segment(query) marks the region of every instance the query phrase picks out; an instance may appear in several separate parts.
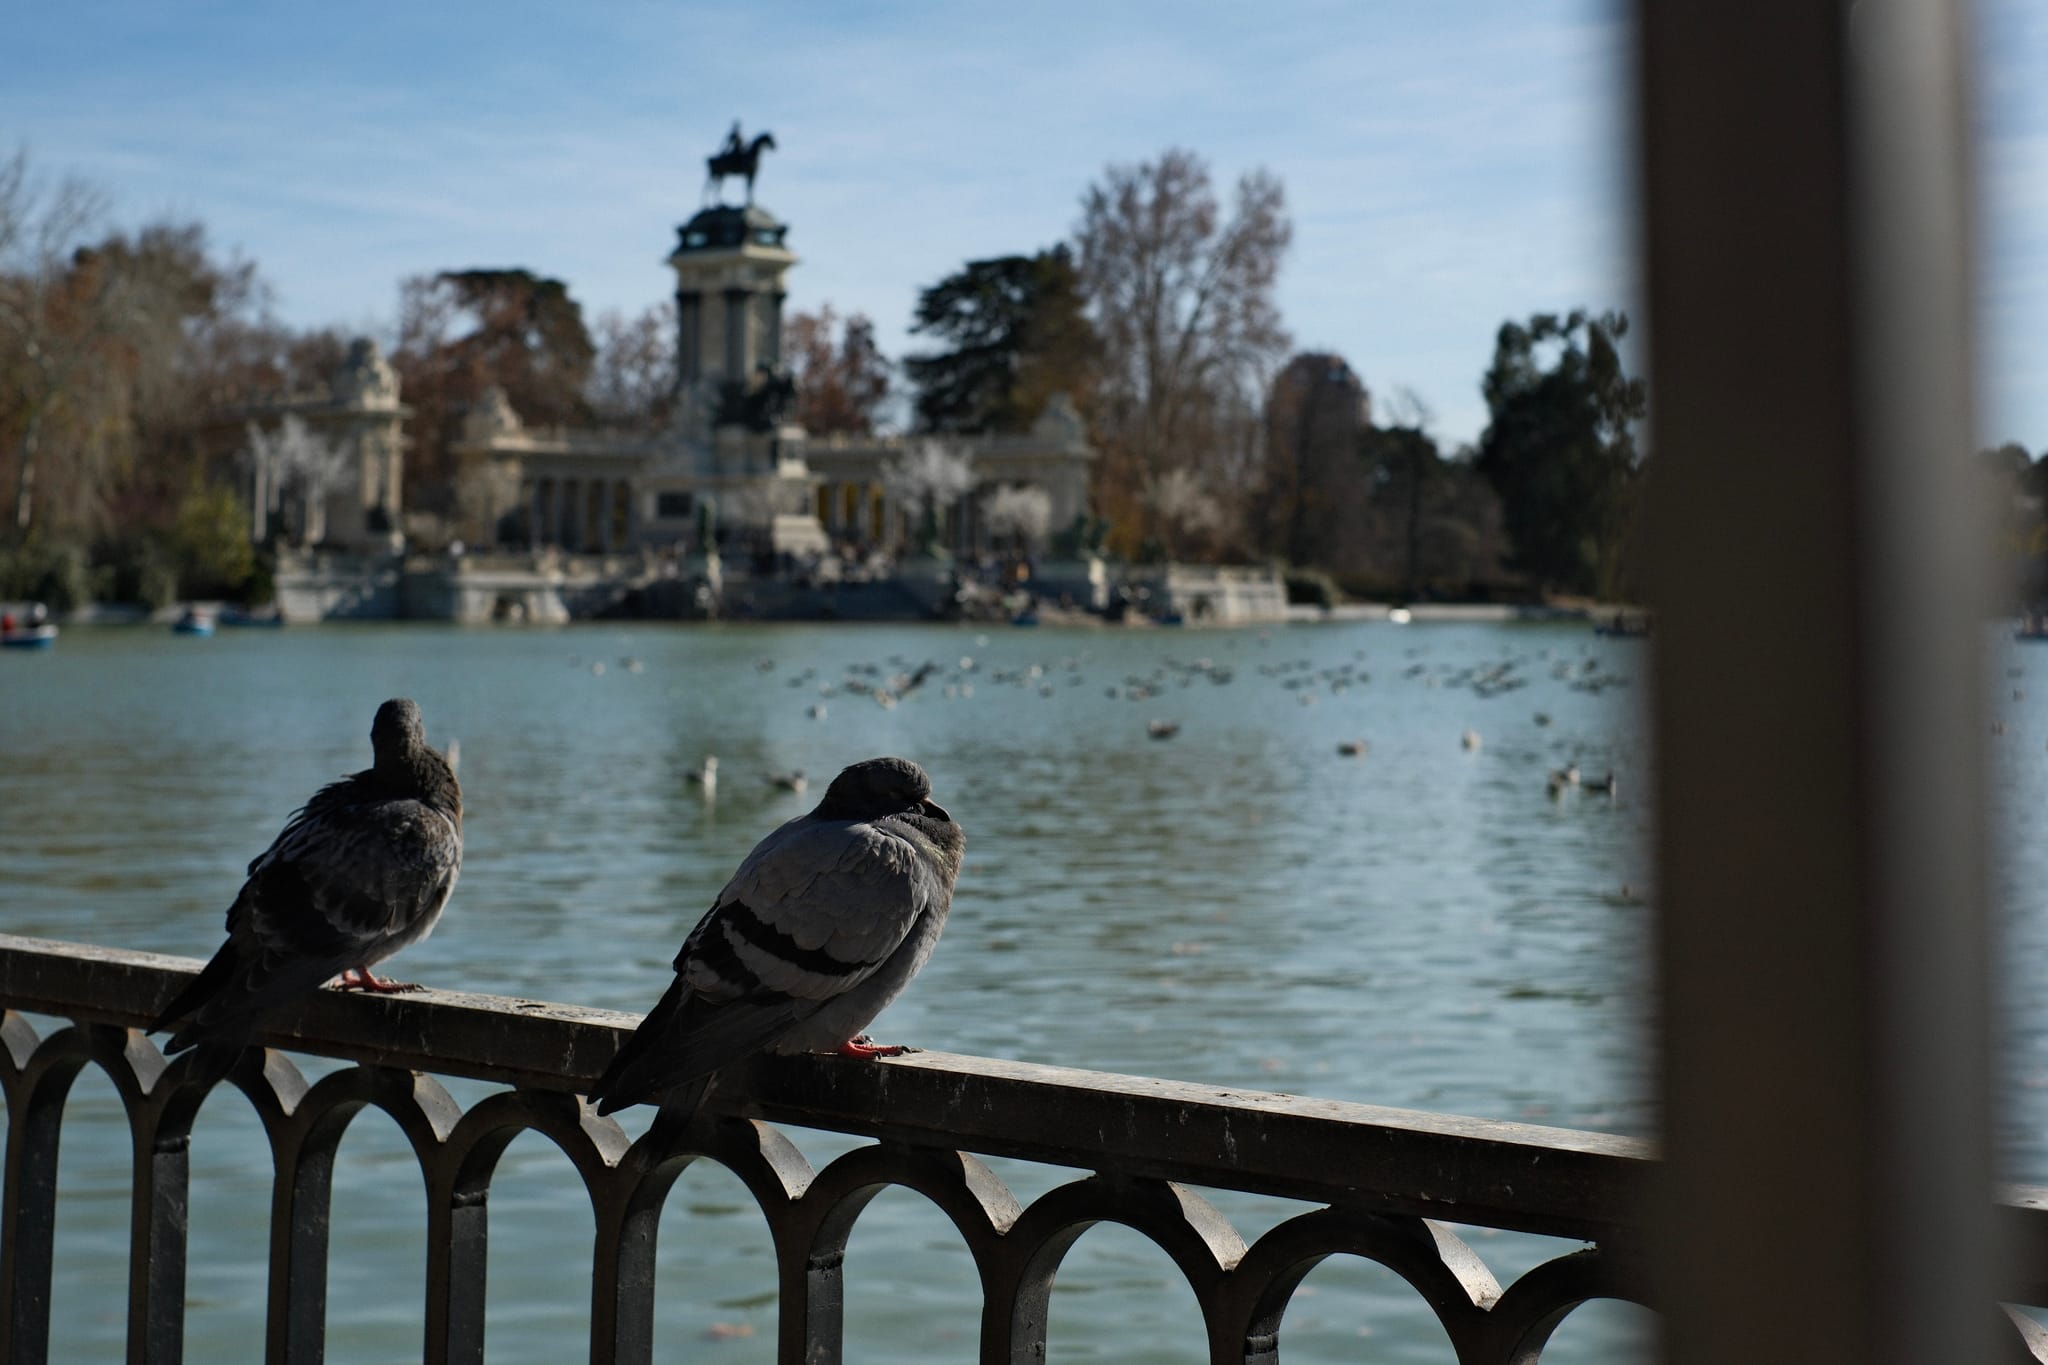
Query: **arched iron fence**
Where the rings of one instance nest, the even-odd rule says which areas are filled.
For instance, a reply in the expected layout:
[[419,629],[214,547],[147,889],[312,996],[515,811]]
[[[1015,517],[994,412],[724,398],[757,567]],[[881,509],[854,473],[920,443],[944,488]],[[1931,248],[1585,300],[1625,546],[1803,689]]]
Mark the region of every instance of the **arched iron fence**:
[[[980,1359],[1005,1365],[1044,1359],[1049,1294],[1065,1253],[1092,1224],[1123,1223],[1163,1248],[1195,1292],[1212,1362],[1276,1362],[1282,1318],[1301,1279],[1332,1255],[1369,1258],[1410,1284],[1436,1314],[1462,1365],[1527,1365],[1574,1306],[1602,1296],[1651,1304],[1642,1269],[1643,1205],[1656,1163],[1648,1143],[1612,1136],[925,1052],[875,1065],[824,1057],[760,1060],[729,1088],[730,1111],[705,1114],[664,1148],[635,1140],[579,1097],[633,1021],[632,1016],[503,998],[430,992],[380,999],[325,993],[278,1022],[269,1043],[354,1064],[310,1082],[282,1050],[250,1050],[228,1079],[254,1104],[273,1158],[266,1358],[312,1362],[323,1358],[331,1178],[336,1149],[353,1116],[371,1106],[392,1116],[419,1160],[428,1201],[424,1360],[483,1360],[490,1193],[498,1158],[519,1133],[537,1131],[562,1149],[586,1186],[594,1216],[590,1360],[639,1363],[653,1356],[656,1235],[665,1195],[690,1162],[709,1159],[732,1171],[761,1205],[775,1250],[782,1362],[839,1359],[844,1252],[861,1209],[892,1185],[921,1192],[952,1222],[973,1259],[983,1292]],[[189,960],[0,936],[0,1075],[8,1116],[0,1275],[0,1360],[40,1361],[48,1341],[57,1158],[66,1093],[87,1064],[112,1077],[133,1138],[128,1359],[166,1363],[182,1358],[189,1144],[203,1093],[139,1031],[198,966]],[[2048,1190],[2021,1190],[2005,1202],[2017,1272],[2000,1292],[2021,1303],[2048,1303]],[[1503,1284],[1448,1223],[1542,1233],[1590,1243]],[[1194,1186],[1278,1196],[1312,1205],[1247,1243]],[[1023,1205],[980,1157],[1015,1157],[1089,1172]],[[775,1124],[853,1133],[874,1139],[816,1170]],[[508,1086],[463,1109],[431,1072]],[[2014,1359],[2048,1360],[2043,1332],[2015,1316]],[[39,1035],[24,1013],[67,1020]]]

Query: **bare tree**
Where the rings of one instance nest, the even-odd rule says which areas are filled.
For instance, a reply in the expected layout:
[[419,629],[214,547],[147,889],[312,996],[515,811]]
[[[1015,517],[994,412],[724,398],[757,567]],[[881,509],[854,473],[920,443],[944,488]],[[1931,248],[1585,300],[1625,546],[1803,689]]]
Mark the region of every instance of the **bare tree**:
[[1396,384],[1391,387],[1381,404],[1380,415],[1386,425],[1426,430],[1435,425],[1436,414],[1432,405],[1413,387],[1405,384]]
[[153,222],[132,233],[105,232],[100,194],[71,177],[52,183],[33,177],[25,151],[0,160],[0,434],[13,461],[12,532],[22,539],[48,522],[74,532],[96,529],[119,498],[125,520],[168,520],[191,479],[197,413],[278,360],[284,345],[278,336],[259,336],[264,293],[252,264],[214,260],[198,223]]
[[16,460],[13,530],[24,538],[33,526],[37,483],[50,424],[69,414],[83,430],[94,426],[85,412],[98,398],[91,363],[119,322],[126,281],[107,269],[82,269],[75,255],[104,215],[104,197],[93,187],[70,176],[49,187],[32,179],[25,148],[0,163],[0,334],[7,344],[0,365],[13,393]]
[[785,359],[797,384],[797,421],[813,434],[866,436],[874,432],[891,387],[889,361],[879,352],[871,319],[857,312],[842,320],[829,303],[815,313],[797,312],[788,321]]
[[1262,169],[1239,178],[1227,218],[1218,202],[1205,161],[1190,150],[1169,149],[1153,161],[1112,166],[1086,191],[1075,243],[1082,284],[1102,347],[1102,373],[1095,406],[1096,434],[1103,448],[1101,500],[1127,547],[1147,530],[1159,531],[1157,498],[1146,496],[1173,469],[1188,469],[1216,488],[1229,490],[1230,505],[1215,503],[1222,522],[1240,524],[1258,453],[1257,418],[1266,383],[1289,344],[1272,293],[1291,234],[1280,181]]
[[611,309],[598,317],[594,338],[597,349],[587,389],[588,401],[600,422],[632,430],[656,430],[668,420],[674,407],[676,376],[676,307],[673,299],[665,299],[631,318]]

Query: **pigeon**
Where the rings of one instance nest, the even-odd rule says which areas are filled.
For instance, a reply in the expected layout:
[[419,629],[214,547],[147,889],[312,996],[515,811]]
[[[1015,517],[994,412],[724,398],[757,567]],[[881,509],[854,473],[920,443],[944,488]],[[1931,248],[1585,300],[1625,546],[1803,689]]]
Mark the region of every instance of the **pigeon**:
[[675,981],[614,1058],[590,1092],[602,1114],[652,1099],[662,1106],[657,1121],[672,1130],[689,1120],[707,1095],[720,1067],[761,1051],[780,1055],[834,1051],[854,1057],[894,1056],[908,1049],[873,1044],[862,1031],[902,991],[930,956],[947,916],[966,840],[960,828],[932,799],[927,773],[909,760],[885,756],[855,764],[838,774],[815,809],[786,823],[757,844],[686,939],[674,962]]
[[370,968],[432,932],[456,884],[461,860],[462,810],[459,784],[447,759],[426,745],[420,710],[411,700],[393,698],[378,708],[372,727],[374,766],[323,787],[291,817],[270,847],[249,864],[247,879],[226,916],[227,940],[199,975],[169,1005],[149,1031],[177,1026],[164,1051],[203,1047],[198,1073],[217,1080],[234,1061],[263,1012],[313,991],[338,974],[343,988],[383,992],[418,988],[376,977]]

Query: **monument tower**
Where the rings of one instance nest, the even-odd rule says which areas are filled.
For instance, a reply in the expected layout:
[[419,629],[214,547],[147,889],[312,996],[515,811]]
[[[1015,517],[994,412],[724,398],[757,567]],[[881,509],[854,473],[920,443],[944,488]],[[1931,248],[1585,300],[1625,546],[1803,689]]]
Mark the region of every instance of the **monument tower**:
[[[678,230],[678,244],[667,260],[676,272],[678,406],[681,437],[712,452],[719,472],[742,472],[775,462],[774,436],[790,421],[795,392],[782,363],[782,319],[786,274],[798,259],[783,242],[788,228],[753,200],[752,187],[760,151],[775,144],[766,132],[746,143],[736,122],[723,149],[708,160],[707,205]],[[727,175],[743,175],[748,186],[745,204],[720,203],[715,191]]]

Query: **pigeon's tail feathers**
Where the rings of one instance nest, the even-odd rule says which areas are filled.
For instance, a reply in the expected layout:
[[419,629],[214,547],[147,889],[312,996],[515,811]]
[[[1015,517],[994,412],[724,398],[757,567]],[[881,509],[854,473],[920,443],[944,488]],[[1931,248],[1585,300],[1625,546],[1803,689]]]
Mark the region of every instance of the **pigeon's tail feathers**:
[[201,1041],[208,1030],[203,1018],[209,1005],[221,998],[229,990],[241,965],[230,943],[221,948],[198,975],[169,1004],[150,1026],[147,1032],[160,1032],[179,1020],[187,1020],[186,1024],[172,1037],[164,1049],[166,1053],[176,1053]]
[[[188,1020],[178,1027],[161,1048],[166,1057],[174,1057],[189,1050],[198,1050],[216,1061],[223,1057],[230,1064],[248,1044],[255,1020],[252,1014],[241,1010],[212,1017],[202,1016]],[[211,1063],[204,1065],[194,1063],[201,1069],[211,1069]]]
[[696,994],[680,975],[613,1060],[590,1093],[602,1113],[668,1095],[731,1062],[755,1052],[786,1032],[805,1013],[801,1003],[784,995],[713,1003]]
[[590,1098],[597,1102],[601,1115],[649,1099],[654,1087],[648,1078],[657,1059],[652,1056],[682,1010],[688,987],[679,974],[656,1005],[622,1046],[589,1092]]
[[149,1031],[175,1029],[163,1049],[170,1056],[192,1047],[218,1042],[240,1049],[266,1013],[274,1007],[315,990],[344,965],[335,961],[307,960],[278,962],[270,956],[241,952],[232,938],[154,1022]]

